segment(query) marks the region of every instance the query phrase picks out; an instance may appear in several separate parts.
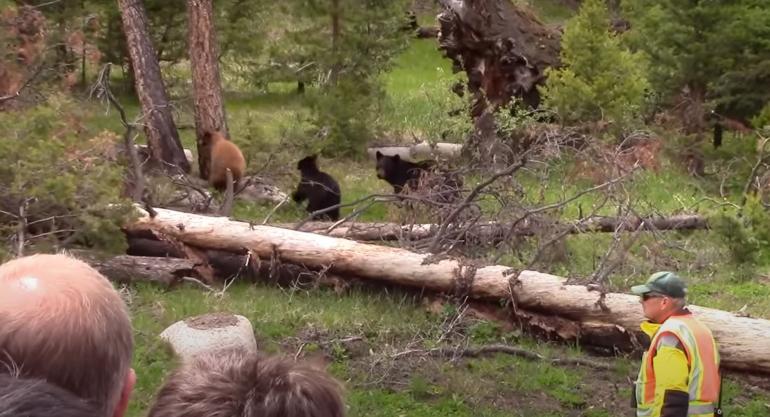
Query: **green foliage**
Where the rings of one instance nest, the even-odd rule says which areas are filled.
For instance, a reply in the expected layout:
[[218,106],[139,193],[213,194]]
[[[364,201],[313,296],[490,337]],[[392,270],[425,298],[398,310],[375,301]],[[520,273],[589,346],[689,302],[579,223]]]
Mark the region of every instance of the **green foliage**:
[[[132,207],[120,195],[123,186],[122,167],[105,156],[113,152],[119,138],[113,134],[103,134],[88,138],[80,125],[82,116],[74,102],[60,96],[51,96],[46,105],[26,111],[23,117],[13,112],[0,113],[0,125],[7,126],[5,137],[0,144],[0,207],[5,213],[0,215],[0,234],[7,236],[17,230],[18,220],[8,213],[19,213],[20,207],[25,207],[25,216],[28,222],[40,221],[34,224],[33,233],[29,238],[33,244],[49,241],[54,242],[53,238],[70,236],[68,240],[96,246],[117,252],[124,249],[125,242],[119,228],[128,218]],[[36,239],[34,234],[43,234],[46,239]],[[43,220],[53,218],[53,222]]]
[[316,96],[311,99],[312,120],[323,138],[322,142],[310,144],[309,148],[333,151],[335,155],[361,155],[364,146],[377,132],[385,94],[378,74],[389,69],[395,54],[405,46],[405,33],[399,28],[405,9],[406,1],[374,0],[296,0],[285,3],[282,12],[294,22],[293,29],[286,30],[281,46],[282,51],[293,51],[293,55],[279,54],[279,61],[292,62],[303,67],[311,66],[320,86]]
[[770,252],[770,218],[759,197],[754,195],[749,195],[742,211],[737,213],[723,212],[713,216],[709,220],[712,229],[721,236],[733,259],[738,264],[765,264],[769,261],[768,256]]
[[547,84],[542,90],[546,105],[554,109],[564,122],[569,123],[588,121],[607,120],[614,123],[618,130],[628,127],[639,114],[647,86],[641,57],[625,49],[621,44],[619,38],[609,32],[609,15],[605,2],[601,0],[588,0],[583,3],[577,16],[568,22],[562,41],[561,57],[564,68],[549,70]]
[[751,121],[752,124],[755,128],[765,132],[766,135],[770,134],[770,102],[768,102],[762,109]]
[[313,109],[312,124],[318,128],[323,140],[310,146],[311,151],[323,150],[325,154],[334,156],[341,155],[353,156],[363,154],[367,143],[374,137],[382,109],[383,92],[379,84],[373,79],[360,78],[362,79],[346,78],[338,81],[336,85],[320,91],[311,99],[311,108]]
[[656,89],[671,97],[680,93],[683,87],[687,87],[696,94],[707,93],[722,112],[746,116],[754,115],[770,97],[770,91],[767,87],[770,74],[770,11],[763,0],[743,0],[728,2],[710,1],[683,2],[675,0],[623,0],[624,15],[632,22],[628,39],[633,46],[644,52],[651,62],[650,77]]
[[487,321],[480,321],[470,327],[469,331],[471,338],[475,343],[482,344],[492,343],[500,338],[502,330],[499,324]]

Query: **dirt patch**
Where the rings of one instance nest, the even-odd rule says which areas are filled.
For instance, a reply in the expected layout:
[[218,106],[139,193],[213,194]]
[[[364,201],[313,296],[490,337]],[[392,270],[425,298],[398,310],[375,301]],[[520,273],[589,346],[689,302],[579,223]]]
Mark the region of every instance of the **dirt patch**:
[[203,330],[237,325],[238,321],[234,315],[226,313],[212,313],[188,319],[184,322],[191,328]]

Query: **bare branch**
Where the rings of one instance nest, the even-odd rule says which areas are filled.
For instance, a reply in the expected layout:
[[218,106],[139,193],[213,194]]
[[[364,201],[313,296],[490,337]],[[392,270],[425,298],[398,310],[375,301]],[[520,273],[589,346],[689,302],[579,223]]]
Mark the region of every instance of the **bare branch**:
[[581,365],[604,370],[611,369],[610,364],[581,358],[547,358],[535,352],[518,347],[500,344],[493,344],[484,346],[468,348],[434,348],[426,350],[424,349],[412,349],[401,352],[391,356],[396,359],[407,356],[416,355],[425,355],[435,357],[477,357],[499,353],[503,353],[521,357],[528,359],[546,361],[556,364],[566,364]]
[[[111,63],[107,63],[103,67],[99,74],[96,82],[91,89],[91,95],[104,98],[118,109],[120,116],[121,122],[125,128],[124,137],[124,145],[129,156],[133,172],[134,188],[132,195],[133,201],[138,202],[144,201],[145,181],[142,171],[141,164],[134,142],[132,135],[135,128],[134,124],[127,121],[125,110],[112,93],[109,86]],[[148,206],[150,202],[146,202]]]
[[449,224],[455,220],[459,214],[473,202],[482,190],[494,182],[501,177],[511,175],[523,167],[524,167],[527,161],[526,157],[522,157],[520,160],[512,164],[508,167],[494,174],[489,178],[481,183],[472,190],[461,204],[454,209],[441,224],[438,232],[434,238],[429,250],[430,252],[434,252],[438,251],[443,234],[444,235]]
[[751,172],[748,177],[743,190],[743,191],[740,205],[742,209],[745,205],[748,197],[747,197],[759,169],[763,164],[767,163],[767,147],[770,142],[770,140],[757,133],[762,141],[762,146],[757,156],[757,160],[753,166]]

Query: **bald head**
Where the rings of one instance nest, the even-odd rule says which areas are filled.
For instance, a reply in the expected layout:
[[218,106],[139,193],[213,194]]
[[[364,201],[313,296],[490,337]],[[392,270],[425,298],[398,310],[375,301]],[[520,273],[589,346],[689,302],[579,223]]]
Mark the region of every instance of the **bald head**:
[[85,263],[65,255],[40,254],[16,259],[0,266],[0,363],[0,372],[10,369],[17,369],[21,376],[42,378],[54,383],[97,405],[105,416],[111,416],[120,399],[126,378],[130,370],[132,347],[131,325],[126,307],[119,295],[102,275]]

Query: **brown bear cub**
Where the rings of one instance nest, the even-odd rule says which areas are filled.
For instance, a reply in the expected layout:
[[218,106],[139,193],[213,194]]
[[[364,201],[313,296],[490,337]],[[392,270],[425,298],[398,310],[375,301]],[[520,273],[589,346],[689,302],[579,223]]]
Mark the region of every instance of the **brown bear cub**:
[[210,151],[210,167],[208,180],[211,186],[220,191],[224,191],[227,185],[226,176],[226,170],[230,168],[235,185],[237,185],[244,174],[246,166],[245,160],[241,151],[236,144],[230,141],[220,132],[206,132],[203,137],[203,141]]
[[[310,213],[334,206],[339,205],[341,200],[341,194],[339,186],[336,180],[328,174],[319,170],[317,163],[317,155],[313,155],[304,158],[298,162],[297,168],[301,173],[300,181],[292,197],[295,202],[299,203],[307,199],[308,203],[306,210]],[[327,211],[313,216],[313,220],[320,220],[327,219],[335,221],[339,219],[339,207]]]

